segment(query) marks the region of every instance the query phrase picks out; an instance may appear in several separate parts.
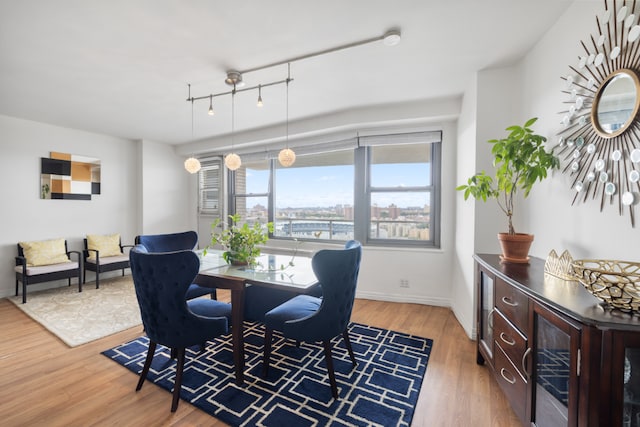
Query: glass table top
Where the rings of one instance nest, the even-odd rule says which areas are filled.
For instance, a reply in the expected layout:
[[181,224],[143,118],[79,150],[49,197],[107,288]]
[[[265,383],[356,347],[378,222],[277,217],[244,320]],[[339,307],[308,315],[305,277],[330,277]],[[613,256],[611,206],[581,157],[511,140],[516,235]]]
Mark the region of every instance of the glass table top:
[[231,277],[244,279],[250,282],[291,286],[299,288],[307,288],[318,282],[311,265],[311,258],[297,256],[285,255],[262,254],[257,260],[257,266],[236,266],[227,264],[222,255],[223,251],[215,250],[208,250],[205,256],[201,251],[197,251],[201,261],[200,274],[206,275]]

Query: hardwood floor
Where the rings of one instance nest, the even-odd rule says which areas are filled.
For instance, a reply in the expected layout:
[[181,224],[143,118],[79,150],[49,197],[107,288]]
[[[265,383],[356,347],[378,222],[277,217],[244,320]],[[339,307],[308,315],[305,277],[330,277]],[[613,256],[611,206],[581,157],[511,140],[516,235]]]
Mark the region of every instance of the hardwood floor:
[[[141,326],[74,348],[69,347],[5,299],[0,299],[0,425],[8,426],[221,426],[225,424],[183,401],[174,414],[170,412],[170,394],[149,382],[139,392],[135,392],[137,376],[100,354],[104,350],[141,335]],[[430,338],[434,343],[412,425],[419,426],[519,426],[518,421],[487,368],[476,364],[475,342],[470,341],[449,309],[415,304],[394,303],[357,299],[352,317],[353,321]],[[228,294],[219,290],[219,299],[228,299]]]

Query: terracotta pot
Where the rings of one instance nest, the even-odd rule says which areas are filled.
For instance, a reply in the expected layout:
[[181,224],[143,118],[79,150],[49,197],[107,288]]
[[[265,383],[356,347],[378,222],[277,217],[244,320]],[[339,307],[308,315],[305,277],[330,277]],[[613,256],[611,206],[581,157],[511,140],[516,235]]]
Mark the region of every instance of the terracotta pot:
[[498,237],[502,250],[501,258],[503,262],[512,263],[521,263],[525,264],[529,262],[528,253],[534,237],[532,234],[518,233],[511,235],[507,233],[498,233]]

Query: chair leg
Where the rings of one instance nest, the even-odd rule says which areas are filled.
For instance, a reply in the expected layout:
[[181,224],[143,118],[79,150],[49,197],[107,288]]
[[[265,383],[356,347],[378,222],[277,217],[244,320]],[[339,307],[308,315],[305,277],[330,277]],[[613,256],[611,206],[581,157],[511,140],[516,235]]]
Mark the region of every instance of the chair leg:
[[217,292],[215,288],[214,288],[211,293],[210,296],[212,300],[217,300]]
[[264,343],[263,369],[263,378],[266,378],[268,375],[270,360],[271,349],[272,335],[273,331],[269,328],[265,328]]
[[325,357],[332,393],[334,399],[338,399],[337,383],[336,383],[334,370],[332,358],[332,350],[331,343],[328,339],[323,341]]
[[86,283],[86,267],[83,272],[83,278],[82,280],[83,284]]
[[23,281],[22,286],[22,302],[23,304],[26,303],[27,297],[27,285],[26,281]]
[[138,383],[136,387],[136,391],[140,390],[147,376],[156,348],[157,342],[150,341],[148,348],[146,359],[142,370],[139,379]]
[[15,284],[15,296],[18,296],[19,292],[19,283],[18,279],[16,279]]
[[175,412],[178,406],[183,374],[185,358],[185,348],[179,348],[177,352],[176,375],[174,385],[173,397],[172,401],[171,412]]
[[347,328],[345,329],[342,334],[344,342],[349,354],[352,361],[354,368],[357,364],[357,362],[354,355],[350,341]]
[[96,273],[96,289],[99,289],[99,272],[100,268],[98,266],[96,269],[95,275]]

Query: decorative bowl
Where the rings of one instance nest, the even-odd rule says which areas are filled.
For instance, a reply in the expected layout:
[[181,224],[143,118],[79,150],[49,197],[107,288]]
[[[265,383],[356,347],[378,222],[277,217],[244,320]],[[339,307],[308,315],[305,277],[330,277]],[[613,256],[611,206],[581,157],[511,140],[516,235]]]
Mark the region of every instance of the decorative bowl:
[[593,295],[613,308],[626,312],[640,313],[640,263],[624,261],[583,259],[572,262],[573,273],[579,282]]

